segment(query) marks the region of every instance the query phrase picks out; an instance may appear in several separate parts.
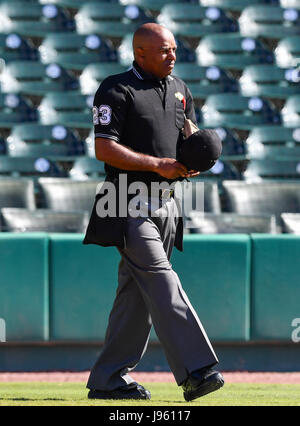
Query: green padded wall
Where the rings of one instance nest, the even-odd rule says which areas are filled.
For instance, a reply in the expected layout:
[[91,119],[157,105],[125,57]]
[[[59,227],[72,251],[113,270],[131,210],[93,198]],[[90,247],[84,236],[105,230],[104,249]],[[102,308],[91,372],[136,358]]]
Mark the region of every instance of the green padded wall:
[[109,314],[111,310],[117,287],[117,275],[120,256],[117,249],[109,247],[105,248],[99,246],[82,244],[83,234],[50,234],[49,270],[50,274],[50,335],[52,340],[104,340]]
[[183,254],[174,249],[172,260],[173,268],[177,273],[188,296],[210,338],[216,341],[245,341],[249,339],[250,267],[251,260],[250,255],[251,248],[250,239],[247,235],[208,235],[193,234],[185,236]]
[[252,330],[251,339],[258,340],[268,340],[272,339],[287,340],[291,342],[291,336],[293,329],[291,325],[293,318],[300,318],[300,240],[299,236],[291,235],[264,235],[254,234],[252,237],[252,281],[251,285],[252,291],[251,316]]
[[6,338],[7,342],[16,341],[23,341],[48,340],[48,253],[48,239],[47,234],[41,233],[28,234],[0,233],[0,318],[4,319],[6,323]]

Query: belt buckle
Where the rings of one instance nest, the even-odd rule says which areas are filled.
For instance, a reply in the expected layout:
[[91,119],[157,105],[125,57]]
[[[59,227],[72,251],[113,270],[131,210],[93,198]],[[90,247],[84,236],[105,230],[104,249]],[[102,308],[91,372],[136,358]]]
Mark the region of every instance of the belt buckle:
[[165,189],[161,190],[160,198],[161,200],[164,199],[168,199],[172,197],[174,193],[174,190],[172,189]]

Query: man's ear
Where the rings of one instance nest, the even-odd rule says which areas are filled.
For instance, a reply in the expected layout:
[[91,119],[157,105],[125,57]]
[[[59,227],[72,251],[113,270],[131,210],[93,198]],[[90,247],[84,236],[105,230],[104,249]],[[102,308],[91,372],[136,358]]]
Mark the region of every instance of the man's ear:
[[136,55],[137,56],[141,58],[144,58],[145,54],[145,52],[143,47],[137,47],[135,51]]

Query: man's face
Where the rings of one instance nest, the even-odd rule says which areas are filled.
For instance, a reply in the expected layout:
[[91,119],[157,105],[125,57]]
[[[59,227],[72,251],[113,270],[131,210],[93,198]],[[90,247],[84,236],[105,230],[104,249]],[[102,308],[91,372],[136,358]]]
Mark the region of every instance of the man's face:
[[172,73],[175,64],[176,58],[176,43],[174,37],[171,33],[166,31],[161,34],[161,36],[156,36],[152,39],[147,41],[144,46],[141,50],[141,62],[140,64],[145,71],[149,72],[159,79],[161,79]]

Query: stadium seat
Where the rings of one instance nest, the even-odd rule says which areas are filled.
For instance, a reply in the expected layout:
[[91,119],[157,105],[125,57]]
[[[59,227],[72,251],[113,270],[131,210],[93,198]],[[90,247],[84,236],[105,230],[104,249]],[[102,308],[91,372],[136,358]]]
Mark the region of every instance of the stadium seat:
[[119,0],[120,3],[124,5],[130,5],[134,4],[147,9],[152,10],[150,11],[160,12],[161,10],[166,4],[171,3],[176,3],[189,2],[189,0]]
[[34,185],[32,179],[20,178],[10,178],[1,176],[0,183],[0,208],[7,207],[26,208],[31,210],[36,208]]
[[0,77],[1,86],[4,93],[19,93],[29,95],[36,95],[41,96],[49,92],[57,92],[77,90],[79,87],[78,79],[68,71],[57,64],[50,64],[46,65],[39,62],[23,61],[17,61],[7,64]]
[[205,172],[201,172],[201,180],[211,180],[215,181],[220,182],[223,180],[226,180],[233,179],[233,180],[241,178],[240,174],[234,165],[230,162],[219,159],[213,167],[209,170]]
[[283,125],[287,127],[300,127],[300,95],[293,95],[287,99],[281,111]]
[[105,175],[104,163],[92,157],[85,156],[75,160],[73,166],[69,172],[70,177],[73,179],[81,179],[94,178]]
[[14,157],[21,156],[37,157],[42,156],[47,157],[56,156],[54,157],[61,156],[80,155],[84,154],[84,147],[78,135],[76,136],[75,132],[65,126],[59,125],[24,124],[15,126],[7,140],[7,146],[8,154]]
[[109,37],[124,37],[127,33],[132,33],[142,24],[148,22],[154,22],[154,19],[149,11],[143,9],[135,5],[124,6],[119,4],[109,2],[105,3],[99,2],[95,8],[95,3],[84,3],[75,16],[78,34],[98,34]]
[[277,232],[276,225],[276,220],[274,215],[251,215],[231,213],[219,213],[221,214],[207,213],[203,214],[192,210],[190,213],[191,222],[189,226],[191,233],[211,234],[246,233],[248,234],[253,233],[269,233],[274,234]]
[[[132,42],[133,34],[127,34],[122,40],[118,48],[118,60],[121,65],[126,66],[131,66],[133,59],[133,55]],[[176,63],[183,62],[195,62],[196,58],[195,51],[190,47],[189,43],[185,40],[180,38],[176,38],[176,43],[177,47],[176,54]]]
[[95,7],[96,6],[101,2],[102,3],[118,3],[118,0],[67,0],[40,0],[38,1],[42,4],[56,4],[60,6],[65,8],[77,10],[81,8],[84,4],[89,3],[94,3]]
[[208,34],[217,33],[234,32],[238,31],[238,25],[236,21],[221,9],[213,7],[209,8],[202,7],[196,4],[182,3],[170,3],[163,7],[157,19],[158,23],[166,27],[174,33],[177,36],[196,38],[202,37]]
[[282,231],[285,233],[295,234],[296,235],[300,235],[300,213],[283,213],[281,214],[282,226]]
[[75,31],[75,23],[74,21],[66,10],[53,4],[49,4],[43,5],[38,3],[25,1],[11,1],[7,0],[0,3],[0,11],[1,33],[15,32],[21,35],[35,37],[44,37],[46,33]]
[[40,158],[24,157],[20,157],[0,156],[0,176],[5,176],[20,177],[18,176],[37,177],[44,176],[55,177],[66,176],[67,174],[57,163],[49,159],[41,157]]
[[300,0],[279,0],[281,7],[286,8],[291,8],[300,9]]
[[251,159],[258,159],[269,158],[279,160],[294,160],[298,159],[300,162],[300,128],[289,128],[281,126],[260,126],[251,130],[245,142],[247,149],[247,157]]
[[285,212],[296,213],[300,211],[300,182],[288,182],[277,180],[270,180],[266,181],[255,182],[237,181],[222,181],[224,200],[226,207],[226,211],[241,214],[251,215],[256,214],[267,214],[276,216],[277,226],[281,223],[280,215]]
[[0,93],[0,127],[5,128],[12,128],[15,124],[29,122],[36,122],[38,119],[38,115],[37,111],[30,101],[22,96],[10,93],[6,94]]
[[238,159],[245,159],[246,151],[245,145],[243,141],[236,132],[231,129],[226,128],[222,127],[214,128],[214,129],[218,134],[222,142],[222,151],[221,160],[228,161]]
[[243,174],[246,180],[257,180],[257,178],[268,179],[300,179],[300,163],[299,159],[294,160],[290,160],[267,158],[262,159],[251,159],[247,165],[247,167]]
[[242,36],[238,33],[231,33],[227,34],[214,34],[203,37],[200,41],[196,49],[197,61],[201,66],[218,66],[222,68],[236,70],[242,70],[247,66],[253,64],[264,63],[269,64],[274,62],[274,57],[273,52],[269,49],[258,39]]
[[110,40],[107,40],[95,34],[84,35],[69,33],[58,33],[54,34],[49,34],[43,41],[39,48],[42,62],[46,64],[57,63],[67,69],[81,70],[90,63],[93,63],[117,61],[117,54]]
[[44,208],[51,209],[57,211],[87,211],[91,212],[92,207],[94,202],[98,185],[101,185],[101,180],[99,179],[78,180],[67,178],[60,179],[56,178],[55,179],[47,178],[40,178],[38,181],[41,193],[42,203]]
[[243,36],[252,37],[262,37],[274,39],[280,39],[289,36],[300,34],[300,13],[295,9],[285,9],[278,6],[260,5],[252,5],[243,10],[239,19],[240,32]]
[[274,52],[277,65],[284,68],[289,67],[297,66],[300,62],[300,36],[293,36],[280,39]]
[[111,75],[121,73],[127,70],[129,68],[117,63],[97,63],[91,64],[86,66],[82,72],[79,78],[80,81],[81,93],[86,94],[94,95],[100,84],[105,78]]
[[202,6],[209,7],[219,7],[225,10],[240,12],[245,8],[248,6],[253,5],[253,3],[258,4],[278,4],[278,0],[225,0],[199,0],[199,2]]
[[242,95],[247,96],[261,96],[273,99],[285,99],[290,96],[296,94],[300,94],[300,72],[295,68],[280,68],[275,65],[263,65],[252,65],[245,68],[242,75],[239,80]]
[[174,68],[173,74],[179,77],[186,82],[192,94],[194,99],[204,99],[209,95],[222,92],[239,92],[239,87],[238,82],[227,72],[215,66],[209,67],[202,67],[194,63],[177,63]]
[[190,213],[191,211],[219,213],[221,212],[221,203],[218,186],[217,182],[208,181],[204,181],[198,178],[195,178],[188,182],[185,181],[176,183],[175,187],[175,191],[179,213],[184,219],[185,228],[189,228],[190,222]]
[[0,57],[7,63],[13,61],[23,60],[38,61],[39,59],[39,52],[37,48],[33,44],[30,40],[26,38],[14,33],[8,34],[0,34]]
[[38,108],[41,124],[53,125],[57,124],[77,129],[90,129],[92,125],[92,108],[93,98],[94,97],[76,93],[48,93],[42,100]]
[[20,208],[1,208],[2,230],[9,232],[45,232],[58,233],[84,233],[87,227],[89,216],[88,212],[60,212],[47,209],[38,209],[33,211],[31,210]]
[[213,95],[208,96],[205,103],[202,108],[203,122],[205,126],[217,127],[222,126],[232,128],[249,130],[254,126],[272,124],[280,124],[281,120],[280,114],[276,110],[272,104],[268,100],[258,97],[245,97],[239,94],[225,93]]

